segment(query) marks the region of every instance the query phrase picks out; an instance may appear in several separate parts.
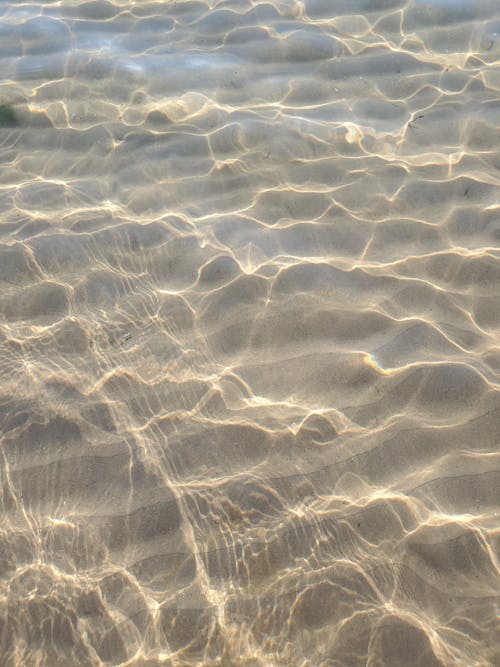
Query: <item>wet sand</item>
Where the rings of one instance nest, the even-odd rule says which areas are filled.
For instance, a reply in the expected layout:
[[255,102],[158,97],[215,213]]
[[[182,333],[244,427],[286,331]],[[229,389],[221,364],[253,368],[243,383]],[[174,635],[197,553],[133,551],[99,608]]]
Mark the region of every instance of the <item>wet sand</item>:
[[0,12],[0,104],[8,105],[0,120],[0,508],[0,664],[5,667],[189,667],[493,667],[500,664],[499,582],[500,416],[500,6],[496,0],[313,0],[160,2],[49,0],[43,3],[3,3]]

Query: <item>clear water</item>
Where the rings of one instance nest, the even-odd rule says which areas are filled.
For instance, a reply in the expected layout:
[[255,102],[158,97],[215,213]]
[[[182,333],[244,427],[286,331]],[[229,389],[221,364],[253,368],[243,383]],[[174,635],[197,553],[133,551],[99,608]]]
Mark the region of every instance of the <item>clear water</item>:
[[0,340],[0,665],[7,667],[139,666],[304,667],[484,667],[500,665],[499,591],[500,279],[500,3],[496,0],[295,0],[22,2],[0,4]]

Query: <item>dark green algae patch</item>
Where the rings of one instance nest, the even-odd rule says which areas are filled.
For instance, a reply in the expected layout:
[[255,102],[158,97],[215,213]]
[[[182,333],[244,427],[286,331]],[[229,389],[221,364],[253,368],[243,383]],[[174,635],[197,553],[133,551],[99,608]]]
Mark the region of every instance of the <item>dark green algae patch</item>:
[[0,127],[16,127],[19,123],[16,113],[13,107],[7,104],[0,104]]
[[0,106],[0,129],[19,127],[31,127],[48,128],[53,126],[45,111],[30,111],[22,106],[15,108],[12,104],[2,103]]

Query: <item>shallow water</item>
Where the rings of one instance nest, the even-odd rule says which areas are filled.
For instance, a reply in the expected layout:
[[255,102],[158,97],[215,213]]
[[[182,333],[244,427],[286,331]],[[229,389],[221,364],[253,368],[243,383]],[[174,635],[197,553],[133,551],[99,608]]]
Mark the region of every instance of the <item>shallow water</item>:
[[12,105],[18,123],[0,127],[0,457],[2,522],[0,529],[0,663],[6,667],[138,666],[305,667],[484,667],[500,665],[499,583],[500,409],[500,6],[497,0],[342,0],[112,1],[4,2],[0,8],[1,104]]

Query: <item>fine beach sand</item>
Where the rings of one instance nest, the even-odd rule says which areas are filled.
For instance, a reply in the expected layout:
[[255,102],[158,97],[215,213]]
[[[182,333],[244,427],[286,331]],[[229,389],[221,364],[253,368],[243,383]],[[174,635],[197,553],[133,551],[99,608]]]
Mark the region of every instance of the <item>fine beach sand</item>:
[[0,294],[0,664],[4,667],[489,667],[500,666],[500,451],[500,5],[498,0],[216,0],[19,2],[0,6]]

